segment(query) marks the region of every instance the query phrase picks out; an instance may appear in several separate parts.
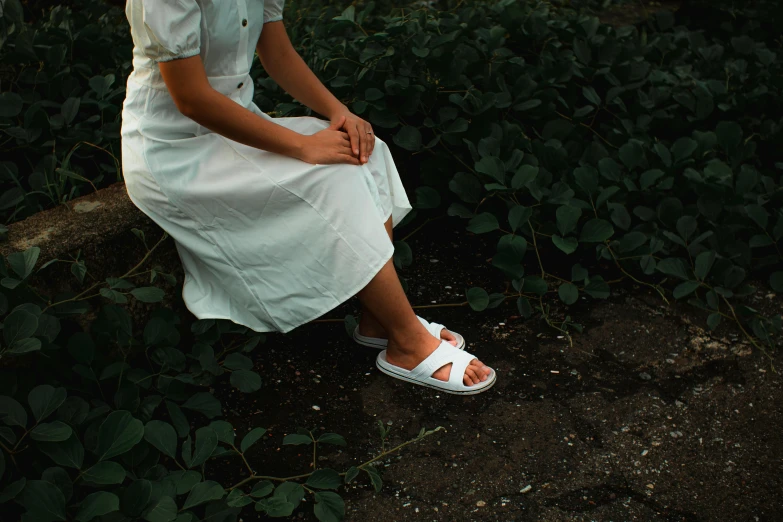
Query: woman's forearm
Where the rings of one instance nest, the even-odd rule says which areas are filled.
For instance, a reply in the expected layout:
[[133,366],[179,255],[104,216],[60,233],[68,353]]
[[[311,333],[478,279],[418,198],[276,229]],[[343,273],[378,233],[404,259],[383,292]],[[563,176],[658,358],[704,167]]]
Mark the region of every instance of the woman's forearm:
[[305,136],[263,118],[238,104],[219,92],[212,89],[205,89],[196,96],[180,104],[180,111],[201,125],[225,137],[249,146],[297,158],[301,158],[304,140]]
[[265,27],[257,46],[258,55],[265,70],[278,85],[294,98],[316,112],[328,118],[346,109],[345,105],[340,102],[321,82],[291,45],[282,22],[270,23]]

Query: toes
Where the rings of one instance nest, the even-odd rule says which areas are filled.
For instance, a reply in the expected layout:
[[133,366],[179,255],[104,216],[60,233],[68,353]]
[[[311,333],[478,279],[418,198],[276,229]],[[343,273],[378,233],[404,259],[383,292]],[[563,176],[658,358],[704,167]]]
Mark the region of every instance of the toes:
[[481,382],[475,370],[469,366],[465,371],[465,376],[464,374],[463,381],[466,386],[471,386],[477,384]]
[[441,329],[441,339],[442,339],[448,342],[454,346],[457,346],[457,342],[458,342],[456,338],[452,333],[445,329]]

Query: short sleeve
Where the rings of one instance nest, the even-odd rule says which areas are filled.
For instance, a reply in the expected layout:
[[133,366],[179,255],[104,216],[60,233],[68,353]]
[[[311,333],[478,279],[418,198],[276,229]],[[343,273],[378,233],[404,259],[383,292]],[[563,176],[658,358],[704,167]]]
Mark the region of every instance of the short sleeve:
[[195,56],[200,53],[201,41],[201,10],[196,0],[127,0],[126,13],[130,23],[135,45],[141,49],[144,55],[156,62],[163,62]]
[[265,0],[264,5],[264,23],[279,21],[283,19],[283,11],[285,0]]

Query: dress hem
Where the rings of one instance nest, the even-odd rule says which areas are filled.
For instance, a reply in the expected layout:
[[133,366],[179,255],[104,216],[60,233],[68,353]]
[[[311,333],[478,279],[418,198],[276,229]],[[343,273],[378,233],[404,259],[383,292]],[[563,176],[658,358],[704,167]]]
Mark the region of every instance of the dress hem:
[[219,316],[216,314],[199,315],[189,308],[187,302],[183,300],[187,309],[199,320],[214,319],[224,319],[229,320],[241,326],[244,326],[258,333],[266,333],[277,332],[285,334],[318,318],[328,313],[346,302],[353,297],[368,284],[378,273],[389,260],[393,258],[394,250],[393,244],[390,241],[391,253],[382,256],[381,262],[373,266],[369,272],[369,277],[363,279],[356,285],[352,286],[344,299],[338,299],[339,302],[326,310],[307,316],[305,319],[293,326],[282,329],[276,329],[265,326],[259,326],[262,328],[268,328],[262,330],[229,317]]

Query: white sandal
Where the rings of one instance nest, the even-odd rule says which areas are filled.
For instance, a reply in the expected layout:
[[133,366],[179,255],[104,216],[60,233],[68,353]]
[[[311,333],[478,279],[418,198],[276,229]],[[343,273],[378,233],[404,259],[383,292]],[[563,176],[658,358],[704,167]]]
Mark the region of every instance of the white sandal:
[[[377,367],[383,372],[393,377],[415,384],[426,386],[446,393],[462,395],[471,395],[480,393],[492,387],[496,381],[496,372],[492,370],[486,381],[467,387],[463,382],[463,377],[467,367],[476,357],[469,353],[458,349],[446,341],[442,341],[439,347],[422,362],[412,370],[408,370],[389,363],[386,358],[386,349],[379,353],[376,362]],[[449,380],[444,381],[431,377],[433,373],[449,363],[452,364]]]
[[[383,350],[387,347],[388,341],[387,339],[365,336],[359,333],[357,324],[354,330],[353,335],[353,339],[359,344],[365,346]],[[430,322],[417,315],[419,320],[432,335],[441,340],[441,333],[446,327],[441,324]],[[465,339],[459,334],[449,330],[455,338],[457,342],[456,348],[463,351],[465,347]]]

